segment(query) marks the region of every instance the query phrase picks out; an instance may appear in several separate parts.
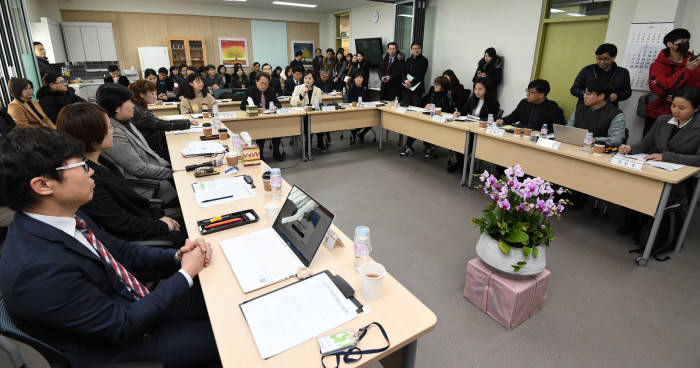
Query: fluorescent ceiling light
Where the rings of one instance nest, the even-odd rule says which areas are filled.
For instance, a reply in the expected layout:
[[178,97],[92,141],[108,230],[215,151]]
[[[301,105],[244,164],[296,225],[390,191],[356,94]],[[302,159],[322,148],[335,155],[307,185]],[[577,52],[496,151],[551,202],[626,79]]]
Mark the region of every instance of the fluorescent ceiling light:
[[245,2],[248,0],[224,0],[222,1],[231,2]]
[[271,2],[275,5],[295,6],[299,7],[303,7],[314,8],[318,6],[315,4],[295,3],[292,2],[276,1]]
[[412,15],[408,14],[398,14],[398,16],[403,17],[413,18],[412,17]]
[[585,16],[584,14],[576,13],[567,13],[568,16],[576,17],[580,17]]
[[553,8],[549,10],[551,11],[549,12],[554,13],[562,13],[566,11],[559,9]]

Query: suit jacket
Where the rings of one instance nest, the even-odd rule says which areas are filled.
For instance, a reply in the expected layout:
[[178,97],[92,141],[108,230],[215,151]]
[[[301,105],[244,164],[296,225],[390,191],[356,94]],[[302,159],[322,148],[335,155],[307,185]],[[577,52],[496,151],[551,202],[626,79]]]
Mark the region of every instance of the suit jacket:
[[[138,178],[160,180],[160,185],[157,197],[164,200],[167,203],[174,199],[177,195],[175,188],[169,181],[172,177],[172,171],[168,162],[162,158],[148,146],[148,143],[138,130],[129,122],[123,123],[112,118],[110,120],[113,127],[113,147],[101,153],[115,163],[120,169],[125,178]],[[127,128],[127,123],[130,128]]]
[[[38,101],[31,99],[25,103],[17,99],[13,99],[8,106],[8,113],[13,119],[17,127],[20,128],[34,127],[43,126],[55,129],[55,125],[47,115],[45,114]],[[27,104],[30,104],[35,108],[33,109]],[[35,113],[34,109],[40,114]]]
[[289,78],[285,81],[284,86],[284,95],[287,96],[291,96],[296,86],[300,85],[299,84],[303,84],[303,79],[298,82],[298,84],[297,83],[293,78]]
[[169,230],[167,225],[158,219],[164,215],[163,210],[151,210],[149,200],[143,197],[130,188],[128,184],[115,165],[108,159],[103,156],[100,160],[101,165],[88,160],[88,165],[94,170],[93,179],[95,183],[95,187],[92,200],[80,208],[91,216],[103,229],[113,235],[122,239],[128,239],[143,240],[168,234]]
[[250,96],[256,106],[265,108],[265,109],[269,106],[269,102],[272,101],[277,108],[281,108],[283,106],[277,98],[275,91],[269,87],[264,93],[266,102],[266,106],[261,106],[261,91],[256,87],[258,86],[254,84],[246,90],[246,94],[245,98],[241,102],[240,109],[244,111],[246,110],[247,103],[247,98]]
[[320,104],[322,100],[322,92],[320,88],[313,86],[311,100],[309,100],[309,95],[308,91],[302,96],[302,92],[301,92],[304,87],[303,83],[302,85],[296,86],[293,92],[290,101],[290,106],[297,107],[301,107],[307,105],[311,105],[313,101],[319,101]]
[[700,113],[696,113],[692,119],[672,137],[670,137],[676,127],[668,122],[672,117],[671,115],[663,115],[659,116],[649,132],[643,138],[639,143],[632,145],[632,153],[646,153],[650,154],[655,153],[662,153],[663,157],[663,161],[692,166],[700,166]]
[[395,97],[401,97],[402,83],[403,62],[398,53],[394,58],[394,60],[389,67],[390,58],[388,54],[385,54],[378,72],[380,80],[384,76],[388,75],[390,79],[388,83],[381,82],[381,98],[385,100],[394,100]]
[[103,262],[76,239],[56,228],[18,212],[9,228],[0,263],[0,289],[9,313],[21,329],[65,353],[74,367],[107,361],[107,357],[116,355],[123,349],[122,344],[135,344],[162,320],[169,308],[190,292],[186,277],[176,271],[178,267],[174,260],[175,249],[138,246],[118,239],[101,230],[85,213],[78,211],[77,215],[84,219],[97,238],[124,267],[132,273],[160,270],[173,271],[174,275],[159,284],[157,289],[138,301],[125,288],[109,265]]

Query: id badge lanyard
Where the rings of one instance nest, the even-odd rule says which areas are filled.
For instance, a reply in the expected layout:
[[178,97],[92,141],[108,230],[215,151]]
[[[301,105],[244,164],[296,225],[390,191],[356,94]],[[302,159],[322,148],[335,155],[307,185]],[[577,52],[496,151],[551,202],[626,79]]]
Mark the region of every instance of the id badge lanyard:
[[361,360],[364,354],[372,354],[382,352],[386,350],[390,347],[390,342],[386,332],[382,325],[377,322],[373,322],[359,330],[359,335],[357,339],[357,344],[359,344],[360,340],[366,335],[368,330],[372,325],[377,325],[386,341],[386,346],[380,348],[374,349],[362,350],[356,346],[343,352],[338,352],[334,354],[321,356],[321,361],[323,368],[327,368],[324,363],[324,358],[333,355],[336,357],[336,364],[335,368],[339,368],[341,356],[345,363],[352,363]]

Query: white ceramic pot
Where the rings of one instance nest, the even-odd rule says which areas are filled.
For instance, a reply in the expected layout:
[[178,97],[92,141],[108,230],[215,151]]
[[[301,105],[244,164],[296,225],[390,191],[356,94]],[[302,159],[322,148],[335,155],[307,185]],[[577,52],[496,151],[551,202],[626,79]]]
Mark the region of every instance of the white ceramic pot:
[[[531,254],[526,260],[520,248],[511,247],[510,254],[504,254],[500,251],[497,240],[485,233],[482,233],[476,246],[476,253],[482,261],[496,271],[512,278],[521,278],[536,275],[543,271],[546,266],[546,254],[544,245],[537,246],[538,250],[538,257],[534,258]],[[521,261],[527,261],[526,265],[521,268],[518,272],[513,272],[513,265]]]

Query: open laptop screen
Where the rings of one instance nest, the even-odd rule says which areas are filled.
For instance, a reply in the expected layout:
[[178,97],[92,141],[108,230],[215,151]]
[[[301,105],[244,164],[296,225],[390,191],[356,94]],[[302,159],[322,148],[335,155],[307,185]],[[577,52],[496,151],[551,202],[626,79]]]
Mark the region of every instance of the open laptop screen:
[[303,264],[308,267],[316,253],[334,218],[333,214],[303,191],[295,185],[291,190],[282,207],[272,227],[294,252]]

